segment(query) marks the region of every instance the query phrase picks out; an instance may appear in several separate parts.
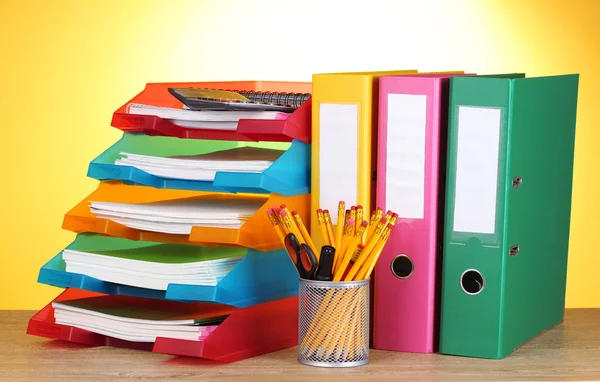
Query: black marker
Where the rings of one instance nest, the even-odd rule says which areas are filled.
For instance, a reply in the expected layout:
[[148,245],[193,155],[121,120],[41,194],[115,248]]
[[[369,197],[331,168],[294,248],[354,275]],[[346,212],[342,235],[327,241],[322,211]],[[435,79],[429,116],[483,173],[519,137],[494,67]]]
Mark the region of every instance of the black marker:
[[314,280],[319,281],[333,281],[333,276],[332,271],[334,259],[335,252],[335,248],[333,246],[325,245],[321,247],[321,252],[319,262],[319,266],[317,270],[315,275]]

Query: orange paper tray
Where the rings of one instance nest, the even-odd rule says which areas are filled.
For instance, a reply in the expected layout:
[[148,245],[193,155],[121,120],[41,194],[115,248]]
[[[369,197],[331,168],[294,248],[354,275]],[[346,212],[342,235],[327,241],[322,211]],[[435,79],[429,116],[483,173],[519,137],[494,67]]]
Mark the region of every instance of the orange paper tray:
[[[262,251],[270,251],[284,247],[269,220],[266,210],[272,206],[286,204],[290,211],[294,210],[298,212],[309,229],[310,194],[287,197],[272,193],[268,195],[239,193],[233,194],[182,190],[160,189],[145,186],[127,185],[119,181],[105,181],[100,183],[98,189],[87,197],[66,214],[63,223],[63,228],[75,232],[90,232],[129,239],[178,244],[192,244],[212,246],[217,245],[226,245],[240,247],[252,248]],[[202,227],[193,227],[190,235],[181,235],[147,231],[130,228],[110,220],[97,218],[89,209],[89,201],[96,201],[126,203],[145,203],[190,198],[205,198],[247,200],[251,199],[265,201],[251,218],[238,229]]]

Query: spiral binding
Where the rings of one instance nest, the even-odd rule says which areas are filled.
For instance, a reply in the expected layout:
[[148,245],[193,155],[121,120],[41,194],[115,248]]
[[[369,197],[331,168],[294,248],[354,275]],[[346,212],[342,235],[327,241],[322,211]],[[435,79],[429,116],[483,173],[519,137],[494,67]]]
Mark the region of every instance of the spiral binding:
[[265,103],[296,108],[300,106],[311,97],[311,93],[297,93],[275,92],[246,91],[245,91],[237,91],[238,93],[254,102]]

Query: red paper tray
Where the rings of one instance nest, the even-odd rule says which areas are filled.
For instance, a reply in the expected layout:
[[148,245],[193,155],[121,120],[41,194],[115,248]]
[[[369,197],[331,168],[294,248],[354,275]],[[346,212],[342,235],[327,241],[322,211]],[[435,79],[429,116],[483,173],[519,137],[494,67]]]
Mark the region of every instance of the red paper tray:
[[[298,307],[297,296],[288,298],[244,308],[238,308],[204,340],[194,341],[165,338],[157,338],[156,343],[145,343],[131,342],[106,336],[69,326],[55,324],[54,311],[50,303],[30,319],[26,334],[94,346],[102,346],[121,347],[173,355],[197,357],[224,362],[233,362],[283,349],[297,345]],[[74,289],[67,289],[53,301],[60,301],[98,296],[102,294]]]
[[237,131],[227,131],[189,128],[182,127],[156,116],[139,115],[126,113],[127,105],[131,103],[151,104],[155,106],[181,108],[183,104],[168,92],[168,87],[204,87],[218,89],[266,91],[293,92],[311,93],[312,84],[304,82],[246,81],[240,82],[204,82],[182,83],[148,83],[144,90],[118,109],[113,115],[111,125],[125,131],[142,130],[148,135],[170,136],[189,139],[229,140],[242,141],[258,141],[291,142],[294,138],[310,144],[311,138],[311,98],[297,109],[285,120],[239,120]]

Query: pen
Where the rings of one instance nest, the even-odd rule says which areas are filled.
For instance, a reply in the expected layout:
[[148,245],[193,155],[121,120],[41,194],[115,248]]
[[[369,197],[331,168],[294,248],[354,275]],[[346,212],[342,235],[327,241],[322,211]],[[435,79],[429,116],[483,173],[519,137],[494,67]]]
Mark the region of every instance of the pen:
[[321,248],[319,265],[315,275],[314,280],[321,281],[331,281],[333,277],[332,272],[333,261],[335,256],[335,248],[328,245],[326,245]]

